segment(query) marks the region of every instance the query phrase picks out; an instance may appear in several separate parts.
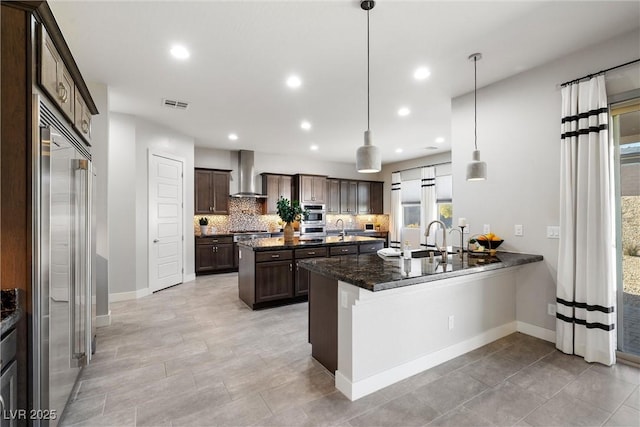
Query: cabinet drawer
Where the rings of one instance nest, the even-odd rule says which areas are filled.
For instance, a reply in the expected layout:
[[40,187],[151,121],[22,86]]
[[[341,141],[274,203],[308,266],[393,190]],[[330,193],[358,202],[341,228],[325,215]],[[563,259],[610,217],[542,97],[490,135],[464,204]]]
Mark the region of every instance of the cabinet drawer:
[[202,245],[223,244],[232,244],[233,242],[233,237],[231,236],[222,236],[220,237],[215,237],[197,238],[196,241],[198,245]]
[[330,247],[330,255],[333,256],[344,255],[353,254],[357,254],[358,252],[358,246],[356,245],[342,245],[340,246],[334,246]]
[[9,362],[15,358],[16,354],[16,331],[14,330],[7,335],[3,338],[0,345],[1,351],[1,367],[4,368]]
[[292,250],[282,250],[280,251],[274,251],[256,252],[256,262],[280,261],[283,260],[292,260]]
[[359,252],[360,254],[367,253],[371,253],[376,252],[384,247],[384,242],[380,241],[375,241],[377,242],[371,242],[361,243],[359,246]]
[[318,257],[327,257],[327,247],[319,247],[315,248],[295,249],[295,258],[300,259]]

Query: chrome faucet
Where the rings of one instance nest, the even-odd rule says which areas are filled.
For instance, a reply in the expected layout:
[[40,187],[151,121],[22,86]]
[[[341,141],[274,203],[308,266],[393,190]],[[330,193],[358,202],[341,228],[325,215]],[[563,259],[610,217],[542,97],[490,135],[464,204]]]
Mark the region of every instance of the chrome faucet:
[[448,254],[447,255],[446,226],[443,222],[438,220],[435,220],[430,222],[426,229],[425,236],[427,239],[430,235],[430,231],[431,227],[434,223],[439,223],[443,230],[443,247],[438,248],[437,241],[434,238],[435,245],[441,253],[442,263],[446,263]]
[[464,248],[463,234],[462,230],[457,228],[451,228],[453,229],[449,230],[449,234],[450,234],[455,231],[458,231],[456,232],[460,233],[460,244],[459,253],[460,259],[463,259],[463,246]]
[[342,228],[339,234],[340,238],[340,240],[344,240],[346,234],[344,226],[344,221],[342,218],[338,218],[340,219],[336,220],[336,226],[338,226],[338,222],[341,222],[342,224]]

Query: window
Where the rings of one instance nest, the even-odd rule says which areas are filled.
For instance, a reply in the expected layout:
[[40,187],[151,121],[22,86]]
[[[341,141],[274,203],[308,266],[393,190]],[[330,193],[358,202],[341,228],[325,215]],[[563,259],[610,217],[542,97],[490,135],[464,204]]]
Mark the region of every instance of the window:
[[403,227],[414,228],[420,228],[421,222],[421,211],[420,207],[421,191],[421,181],[417,179],[402,181],[401,198],[403,213]]
[[441,176],[437,176],[435,180],[436,190],[436,200],[438,216],[438,219],[444,223],[448,229],[452,227],[453,206],[452,205],[452,175],[443,175]]

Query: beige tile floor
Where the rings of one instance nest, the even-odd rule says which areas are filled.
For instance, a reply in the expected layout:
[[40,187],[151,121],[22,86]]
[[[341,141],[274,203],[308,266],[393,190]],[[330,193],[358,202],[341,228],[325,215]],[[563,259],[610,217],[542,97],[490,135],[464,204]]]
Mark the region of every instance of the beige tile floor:
[[237,299],[237,274],[226,274],[203,277],[138,300],[112,303],[113,325],[98,329],[98,350],[91,365],[83,369],[77,390],[60,423],[65,426],[306,426],[324,425],[347,426],[503,426],[554,426],[575,425],[640,426],[640,369],[619,365],[609,368],[557,352],[552,344],[517,333],[497,341],[354,402],[350,402],[335,389],[333,377],[312,359],[307,341],[307,303],[252,312]]

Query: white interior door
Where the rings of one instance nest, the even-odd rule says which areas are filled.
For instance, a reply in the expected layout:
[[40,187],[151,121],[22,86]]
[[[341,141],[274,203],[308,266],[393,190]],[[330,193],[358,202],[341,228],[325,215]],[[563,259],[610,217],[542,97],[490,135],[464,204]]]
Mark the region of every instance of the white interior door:
[[149,166],[149,287],[152,292],[183,282],[183,161],[151,153]]

